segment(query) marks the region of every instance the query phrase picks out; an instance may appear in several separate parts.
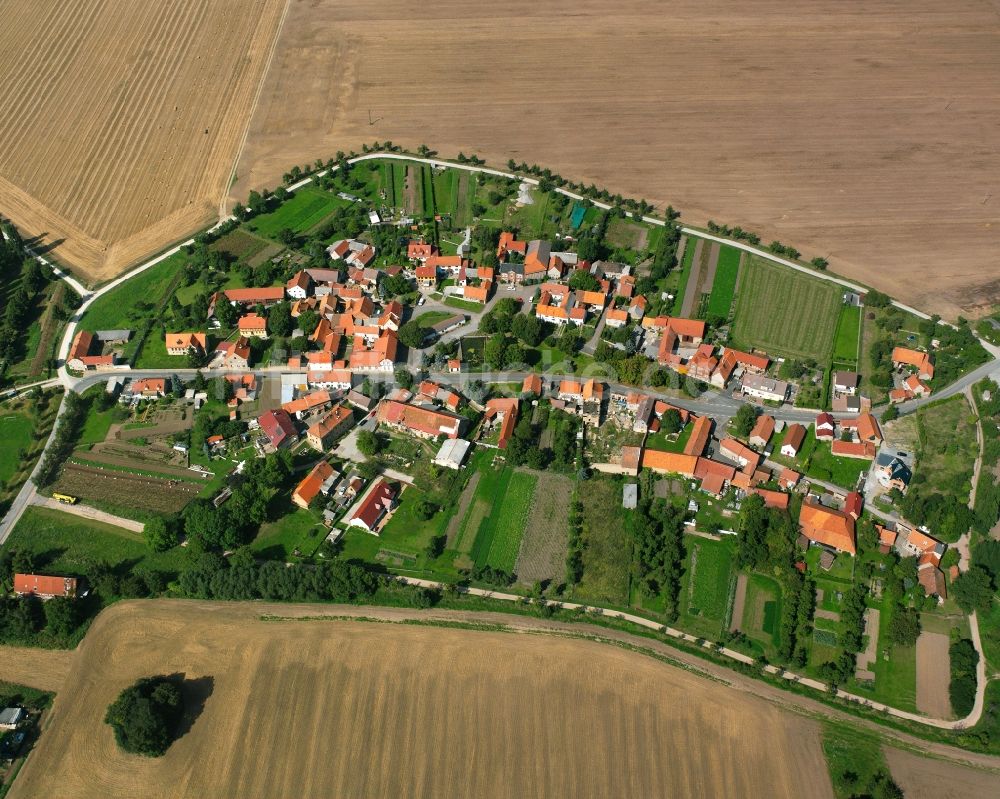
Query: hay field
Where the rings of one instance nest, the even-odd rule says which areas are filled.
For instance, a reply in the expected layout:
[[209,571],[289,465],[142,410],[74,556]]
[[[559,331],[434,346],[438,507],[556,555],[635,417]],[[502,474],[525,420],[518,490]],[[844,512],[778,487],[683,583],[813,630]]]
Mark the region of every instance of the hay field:
[[286,5],[286,0],[176,0],[153,3],[142,0],[113,0],[97,4],[80,0],[15,0],[4,5],[4,23],[0,28],[0,50],[4,59],[4,82],[0,102],[0,211],[20,226],[25,236],[42,236],[42,245],[55,246],[52,254],[90,281],[102,281],[217,217]]
[[[159,601],[116,605],[97,620],[78,653],[71,676],[55,704],[49,726],[15,783],[11,797],[56,795],[68,784],[76,797],[279,796],[714,796],[831,797],[817,723],[787,714],[768,703],[640,655],[602,644],[553,637],[347,621],[257,621],[267,606]],[[214,679],[200,716],[162,759],[121,755],[100,716],[118,691],[140,674],[183,671],[188,677]],[[336,612],[328,607],[287,607],[276,612]]]
[[947,315],[1000,298],[1000,274],[994,254],[1000,249],[1000,155],[993,133],[1000,122],[1000,19],[991,0],[957,0],[944,6],[931,0],[879,0],[863,4],[822,0],[790,6],[780,0],[750,2],[625,0],[612,4],[596,0],[499,0],[484,8],[467,0],[387,1],[374,6],[361,0],[294,0],[255,116],[233,196],[243,201],[250,186],[273,185],[290,166],[380,139],[414,146],[423,142],[446,155],[477,152],[495,166],[512,157],[552,168],[565,176],[680,208],[690,222],[725,221],[796,246],[808,257],[826,255],[836,271],[870,283],[909,302]]

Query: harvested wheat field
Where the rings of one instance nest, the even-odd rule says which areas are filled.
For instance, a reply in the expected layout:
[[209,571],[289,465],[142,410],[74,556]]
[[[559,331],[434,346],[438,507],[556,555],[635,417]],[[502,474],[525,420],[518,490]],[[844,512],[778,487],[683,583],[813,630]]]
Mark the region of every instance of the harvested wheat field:
[[36,648],[28,648],[4,645],[0,647],[0,681],[18,684],[49,691],[59,691],[70,672],[74,652],[70,650],[52,650]]
[[[55,796],[68,784],[76,797],[258,796],[265,797],[340,796],[715,796],[832,797],[816,723],[789,715],[770,704],[642,655],[604,644],[547,636],[354,621],[258,621],[268,606],[158,601],[117,605],[100,616],[80,648],[71,677],[55,703],[50,724],[18,778],[11,796]],[[181,672],[202,684],[203,711],[161,760],[121,754],[101,716],[116,694],[141,674]],[[332,613],[330,606],[270,606],[272,612]]]
[[949,314],[1000,300],[1000,150],[994,146],[1000,118],[1000,16],[991,0],[879,0],[863,4],[823,0],[795,5],[773,0],[736,4],[713,0],[679,0],[666,6],[654,0],[556,0],[546,3],[500,0],[485,7],[467,0],[389,1],[373,5],[362,0],[293,0],[254,120],[232,197],[244,201],[249,188],[275,184],[289,167],[386,138],[411,147],[424,143],[446,156],[475,152],[496,167],[510,158],[549,167],[566,177],[680,208],[689,222],[724,221],[794,245],[807,256],[828,255],[833,268],[926,308]]
[[894,779],[904,792],[906,799],[983,799],[996,795],[999,776],[996,772],[987,771],[940,760],[888,747],[883,747],[887,762]]
[[15,0],[4,5],[4,23],[0,28],[0,52],[5,62],[0,108],[0,212],[52,250],[54,256],[91,281],[103,280],[217,217],[285,8],[286,0],[174,0],[154,3],[143,0],[111,0],[97,4],[80,0]]

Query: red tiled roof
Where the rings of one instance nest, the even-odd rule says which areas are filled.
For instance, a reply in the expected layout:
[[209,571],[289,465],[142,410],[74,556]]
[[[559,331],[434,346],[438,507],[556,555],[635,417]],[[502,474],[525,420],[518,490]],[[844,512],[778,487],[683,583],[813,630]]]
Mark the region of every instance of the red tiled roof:
[[811,540],[851,554],[856,554],[854,523],[853,519],[843,512],[834,510],[809,502],[804,502],[800,510],[799,523],[803,534]]
[[684,454],[698,456],[702,455],[710,437],[712,426],[712,418],[706,415],[695,419],[690,436],[684,448]]
[[273,446],[277,448],[289,438],[295,435],[295,427],[288,413],[282,409],[277,409],[266,412],[260,416],[258,421],[261,428]]
[[333,475],[333,470],[328,462],[321,460],[298,485],[293,493],[293,499],[303,507],[307,507],[320,491],[324,481]]
[[275,302],[284,299],[284,289],[280,286],[276,287],[252,288],[241,288],[227,289],[223,292],[229,301],[245,304],[261,302]]
[[694,456],[649,449],[644,449],[641,455],[641,467],[648,468],[661,472],[682,474],[689,477],[694,476],[697,465],[700,459]]
[[397,494],[397,490],[384,479],[380,479],[365,498],[352,517],[352,521],[359,520],[370,530],[374,528],[382,514],[390,507]]
[[77,580],[71,577],[16,573],[14,577],[14,591],[18,594],[34,594],[40,596],[75,597],[77,587]]

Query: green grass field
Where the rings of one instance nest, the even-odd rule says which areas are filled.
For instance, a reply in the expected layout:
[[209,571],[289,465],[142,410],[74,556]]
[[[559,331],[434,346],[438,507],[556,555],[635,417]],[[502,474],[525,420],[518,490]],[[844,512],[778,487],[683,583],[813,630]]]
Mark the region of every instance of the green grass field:
[[866,791],[858,794],[858,789],[867,785],[872,778],[882,771],[888,771],[879,736],[858,726],[826,721],[823,725],[822,746],[836,799],[848,799],[853,796],[868,795]]
[[0,449],[0,484],[4,484],[14,476],[20,469],[20,450],[29,446],[32,440],[32,432],[36,423],[27,414],[9,412],[3,407],[0,411],[0,440],[4,441]]
[[740,629],[751,639],[762,645],[769,654],[780,641],[781,591],[780,585],[772,578],[759,574],[751,574],[748,581],[744,611]]
[[139,319],[149,313],[138,308],[143,304],[155,305],[160,301],[175,275],[184,265],[187,259],[183,252],[179,252],[123,283],[97,299],[86,311],[80,322],[79,329],[93,332],[102,329],[135,328]]
[[486,564],[506,572],[513,572],[527,520],[537,480],[536,476],[520,472],[514,472],[511,476],[504,496],[496,498],[493,514],[485,521],[492,526],[492,540],[486,558]]
[[163,553],[155,553],[150,550],[139,533],[46,508],[28,507],[2,549],[32,552],[37,556],[41,573],[83,574],[93,562],[105,562],[112,566],[131,569],[138,565],[158,571],[176,573],[184,563],[185,551],[178,547]]
[[623,606],[628,603],[630,589],[631,539],[622,521],[621,490],[619,483],[608,480],[590,480],[580,495],[583,506],[583,576],[574,590],[574,599]]
[[840,457],[832,454],[830,442],[816,442],[816,447],[809,459],[806,474],[822,480],[827,480],[845,488],[853,489],[861,473],[869,469],[871,461],[862,459]]
[[741,251],[731,246],[721,245],[716,272],[707,309],[708,315],[715,315],[728,318],[733,302],[740,267]]
[[844,304],[841,308],[834,341],[833,360],[839,362],[857,363],[858,353],[861,319],[861,308],[856,306]]
[[328,531],[321,523],[320,514],[313,510],[299,508],[289,505],[287,511],[274,521],[263,524],[251,545],[252,550],[268,558],[288,561],[313,555],[325,538]]
[[733,542],[727,539],[720,542],[689,536],[685,539],[687,547],[685,570],[681,587],[681,617],[680,626],[696,634],[713,639],[719,637],[728,610],[733,570]]
[[691,237],[687,237],[684,253],[680,265],[679,281],[675,294],[674,304],[672,310],[673,315],[680,315],[688,280],[692,268],[697,239]]
[[336,207],[344,202],[334,195],[313,186],[304,186],[273,212],[259,216],[246,223],[246,227],[250,230],[271,238],[275,237],[282,229],[288,228],[298,233],[305,232],[330,214]]
[[841,304],[840,290],[836,285],[767,261],[759,256],[749,255],[743,268],[743,278],[737,302],[733,341],[740,348],[760,348],[772,355],[779,354],[795,357],[811,357],[821,363],[829,362]]

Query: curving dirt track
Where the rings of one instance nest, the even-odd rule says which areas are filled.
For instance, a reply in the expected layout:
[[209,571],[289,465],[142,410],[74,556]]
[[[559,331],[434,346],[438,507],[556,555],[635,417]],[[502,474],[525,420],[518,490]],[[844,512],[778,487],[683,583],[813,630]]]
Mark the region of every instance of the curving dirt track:
[[467,0],[388,1],[374,5],[360,0],[293,0],[238,169],[232,199],[244,200],[250,187],[273,186],[291,164],[311,162],[377,139],[414,147],[422,142],[448,156],[475,151],[496,166],[511,158],[550,167],[568,178],[679,207],[692,224],[714,218],[796,246],[808,257],[824,254],[837,272],[876,286],[913,305],[950,316],[1000,300],[1000,149],[994,146],[1000,115],[1000,16],[991,0],[877,0],[864,4],[825,0],[798,4],[769,0],[735,4],[714,0],[622,0],[611,5],[601,0],[496,0],[486,9]]
[[11,218],[27,236],[41,236],[43,245],[54,246],[53,255],[92,282],[104,280],[216,217],[219,201],[224,195],[287,0],[174,0],[165,3],[140,0],[13,0],[4,5],[0,41],[4,72],[0,111],[0,213]]
[[[336,612],[329,606],[286,606],[158,601],[122,603],[101,614],[79,650],[69,681],[57,698],[48,727],[15,783],[11,797],[52,795],[72,784],[75,796],[386,796],[713,796],[832,797],[819,740],[819,725],[760,700],[643,656],[599,643],[545,636],[344,621],[259,621],[258,614],[268,611],[294,615]],[[189,678],[213,678],[202,712],[163,758],[153,760],[119,753],[109,728],[97,721],[118,691],[137,677],[152,672],[182,672]]]

